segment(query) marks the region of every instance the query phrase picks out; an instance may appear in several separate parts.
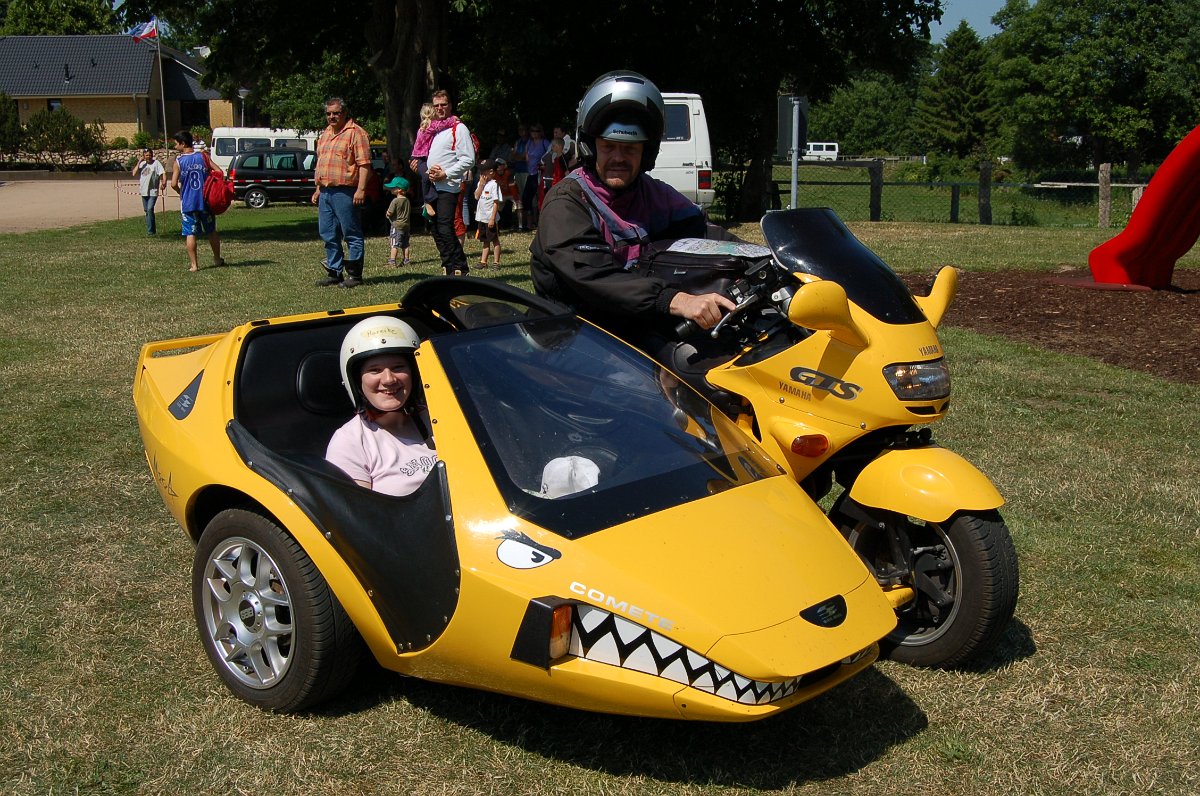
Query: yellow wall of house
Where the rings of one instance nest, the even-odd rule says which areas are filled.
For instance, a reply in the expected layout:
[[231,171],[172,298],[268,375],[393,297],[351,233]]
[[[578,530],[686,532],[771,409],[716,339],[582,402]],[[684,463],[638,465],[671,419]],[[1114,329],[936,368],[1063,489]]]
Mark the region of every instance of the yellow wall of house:
[[231,100],[209,100],[210,127],[214,129],[218,127],[229,126],[235,126],[234,108]]
[[[53,99],[61,100],[61,107],[75,117],[87,123],[102,121],[104,125],[104,135],[107,141],[119,136],[129,138],[142,129],[156,134],[161,126],[161,119],[154,116],[160,113],[158,100],[151,99],[147,104],[147,97],[93,97],[65,96],[61,97],[22,97],[17,102],[20,122],[25,125],[34,114],[48,108],[48,100]],[[170,108],[167,116],[170,120]]]

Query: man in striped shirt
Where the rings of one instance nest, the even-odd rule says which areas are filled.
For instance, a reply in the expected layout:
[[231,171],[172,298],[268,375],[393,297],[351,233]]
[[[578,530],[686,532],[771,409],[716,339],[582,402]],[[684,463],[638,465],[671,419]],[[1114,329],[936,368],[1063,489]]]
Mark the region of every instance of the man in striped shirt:
[[[345,101],[338,97],[332,97],[324,103],[328,126],[318,139],[315,175],[316,187],[311,201],[318,206],[319,234],[325,245],[327,276],[316,283],[320,286],[340,285],[345,288],[355,287],[362,283],[364,255],[364,240],[360,212],[366,200],[366,188],[371,172],[369,137],[366,132],[351,119]],[[346,242],[346,252],[343,258],[342,240]]]

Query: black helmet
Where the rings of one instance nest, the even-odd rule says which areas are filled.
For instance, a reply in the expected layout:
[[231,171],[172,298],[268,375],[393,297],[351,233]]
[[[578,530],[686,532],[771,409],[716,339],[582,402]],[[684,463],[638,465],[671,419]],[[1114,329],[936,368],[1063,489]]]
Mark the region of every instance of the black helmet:
[[665,127],[665,109],[661,93],[653,83],[640,74],[630,71],[613,71],[600,76],[588,89],[578,107],[576,136],[580,144],[580,151],[585,166],[595,168],[595,139],[600,138],[644,143],[640,174],[653,170]]

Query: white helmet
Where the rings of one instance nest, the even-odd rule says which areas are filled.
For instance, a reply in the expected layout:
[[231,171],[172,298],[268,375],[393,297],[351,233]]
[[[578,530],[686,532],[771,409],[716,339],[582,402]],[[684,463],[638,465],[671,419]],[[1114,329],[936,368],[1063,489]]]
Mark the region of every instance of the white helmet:
[[361,390],[359,368],[364,360],[375,355],[387,353],[402,353],[410,356],[420,345],[420,338],[408,323],[389,316],[373,316],[358,322],[346,335],[340,348],[340,360],[342,381],[357,412],[366,406]]

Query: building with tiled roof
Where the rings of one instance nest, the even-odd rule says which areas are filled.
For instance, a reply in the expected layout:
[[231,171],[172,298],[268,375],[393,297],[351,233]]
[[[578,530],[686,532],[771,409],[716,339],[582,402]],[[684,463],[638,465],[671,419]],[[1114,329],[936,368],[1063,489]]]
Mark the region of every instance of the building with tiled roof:
[[0,36],[0,91],[15,99],[22,124],[40,110],[62,108],[86,122],[102,121],[107,139],[122,135],[128,138],[143,130],[155,136],[163,135],[163,82],[165,87],[167,133],[183,127],[229,125],[233,120],[232,105],[213,90],[200,86],[203,67],[185,54],[163,45],[160,84],[159,49],[152,40],[138,41],[125,34],[100,35]]

